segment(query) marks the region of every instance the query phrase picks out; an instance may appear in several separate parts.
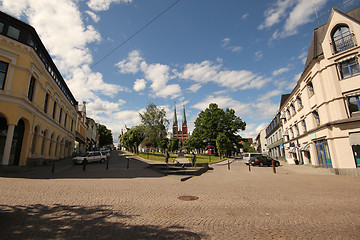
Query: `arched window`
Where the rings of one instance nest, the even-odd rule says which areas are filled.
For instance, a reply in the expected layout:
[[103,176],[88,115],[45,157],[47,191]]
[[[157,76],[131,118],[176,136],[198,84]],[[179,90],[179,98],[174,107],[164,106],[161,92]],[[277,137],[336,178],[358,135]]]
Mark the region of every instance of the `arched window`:
[[348,26],[343,25],[334,29],[332,36],[332,40],[334,48],[335,53],[337,53],[353,47],[354,47],[354,44],[351,32]]

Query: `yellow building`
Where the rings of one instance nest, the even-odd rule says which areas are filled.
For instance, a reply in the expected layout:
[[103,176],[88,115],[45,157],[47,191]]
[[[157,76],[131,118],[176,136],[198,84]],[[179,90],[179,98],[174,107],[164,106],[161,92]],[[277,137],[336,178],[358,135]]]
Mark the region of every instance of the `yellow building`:
[[32,162],[40,164],[45,160],[59,159],[72,155],[74,145],[77,116],[77,102],[73,96],[33,27],[4,13],[0,12],[0,160],[2,165],[17,165],[24,166]]

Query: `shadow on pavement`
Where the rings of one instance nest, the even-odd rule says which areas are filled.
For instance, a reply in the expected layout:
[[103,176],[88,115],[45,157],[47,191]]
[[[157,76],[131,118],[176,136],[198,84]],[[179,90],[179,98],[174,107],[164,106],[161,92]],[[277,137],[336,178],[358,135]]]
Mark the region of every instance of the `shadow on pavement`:
[[164,177],[164,175],[149,168],[148,169],[148,164],[137,159],[133,155],[121,156],[121,157],[114,154],[109,160],[109,164],[105,163],[87,163],[85,172],[83,169],[83,165],[72,165],[71,160],[66,164],[62,163],[61,165],[55,165],[55,170],[52,174],[52,166],[43,166],[31,168],[22,168],[20,167],[0,169],[0,177],[17,178],[42,179],[66,179],[70,178],[93,179],[122,178],[145,178]]
[[58,204],[51,206],[38,204],[26,206],[16,206],[0,205],[0,234],[2,239],[195,239],[193,240],[201,239],[200,235],[189,231],[185,231],[182,227],[176,226],[165,228],[154,225],[129,225],[125,223],[126,219],[138,217],[114,212],[106,206],[102,205],[93,207],[60,205]]

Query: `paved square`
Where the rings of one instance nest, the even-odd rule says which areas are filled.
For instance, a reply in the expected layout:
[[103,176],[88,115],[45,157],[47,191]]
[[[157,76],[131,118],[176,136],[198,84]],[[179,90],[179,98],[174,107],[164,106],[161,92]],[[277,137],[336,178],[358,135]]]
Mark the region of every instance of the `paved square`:
[[[147,168],[145,163],[131,160],[130,169],[126,169],[126,159],[113,151],[108,171],[106,165],[98,163],[88,164],[86,171],[82,171],[82,166],[73,166],[57,173],[30,173],[24,178],[5,176],[0,177],[0,233],[1,239],[360,239],[360,178],[332,175],[325,170],[302,166],[289,166],[285,164],[277,169],[277,174],[272,173],[272,168],[253,168],[250,173],[247,166],[239,162],[234,162],[229,171],[226,165],[214,166],[214,170],[182,182],[175,176],[164,176]],[[194,200],[187,198],[181,201],[180,196],[196,196]]]

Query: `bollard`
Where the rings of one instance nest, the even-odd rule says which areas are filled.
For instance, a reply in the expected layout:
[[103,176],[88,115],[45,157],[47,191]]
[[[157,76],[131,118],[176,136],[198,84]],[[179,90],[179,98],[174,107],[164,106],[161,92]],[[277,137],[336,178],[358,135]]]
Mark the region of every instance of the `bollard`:
[[249,167],[249,173],[251,170],[250,163],[250,161],[248,165]]
[[275,162],[273,159],[272,162],[273,173],[276,173]]
[[56,161],[52,160],[52,173],[54,173],[55,167],[55,162]]
[[106,169],[107,171],[109,167],[109,158],[107,158],[107,162]]
[[228,170],[230,170],[230,163],[228,158]]
[[127,169],[129,169],[129,158],[127,158]]
[[86,167],[87,161],[85,158],[83,161],[83,171],[86,171]]

